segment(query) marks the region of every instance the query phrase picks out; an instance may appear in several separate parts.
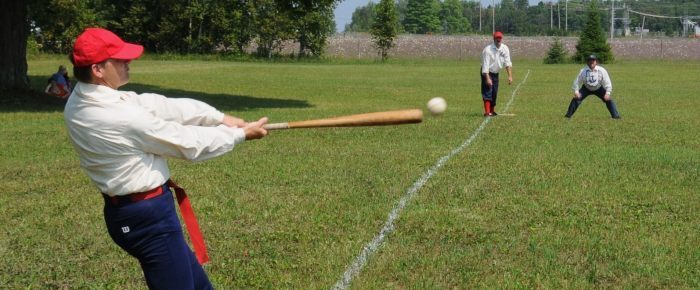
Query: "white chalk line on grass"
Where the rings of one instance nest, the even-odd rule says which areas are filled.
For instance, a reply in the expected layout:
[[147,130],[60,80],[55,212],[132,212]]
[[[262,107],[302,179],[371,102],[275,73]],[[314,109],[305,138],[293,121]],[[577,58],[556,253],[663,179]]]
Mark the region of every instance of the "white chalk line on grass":
[[[366,264],[370,256],[374,254],[383,243],[387,236],[394,231],[394,223],[401,213],[407,204],[423,186],[450,158],[459,153],[469,146],[492,119],[487,117],[473,133],[459,146],[454,149],[448,154],[442,157],[419,178],[407,191],[389,213],[388,218],[379,232],[369,243],[365,245],[361,252],[346,269],[341,279],[336,282],[332,289],[341,290],[347,289],[352,281],[362,270]],[[507,112],[511,105],[517,92],[522,84],[524,84],[530,73],[529,69],[524,78],[516,87],[513,92],[503,112]]]

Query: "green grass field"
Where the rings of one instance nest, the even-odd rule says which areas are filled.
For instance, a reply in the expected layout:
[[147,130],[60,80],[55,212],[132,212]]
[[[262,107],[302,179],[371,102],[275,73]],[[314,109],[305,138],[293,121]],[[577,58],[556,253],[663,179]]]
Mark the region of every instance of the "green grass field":
[[[403,209],[392,233],[350,285],[352,289],[593,288],[700,289],[700,102],[699,61],[651,62],[622,61],[606,66],[611,75],[621,120],[611,120],[603,103],[593,96],[587,99],[571,121],[563,117],[571,96],[571,84],[581,65],[549,65],[515,59],[515,80],[513,86],[502,84],[498,107],[502,113],[517,84],[521,84],[507,115],[493,118],[465,150],[449,159]],[[397,202],[437,160],[462,144],[483,122],[476,61],[398,60],[386,64],[333,61],[326,63],[275,63],[135,60],[131,65],[131,83],[123,89],[141,92],[158,92],[171,97],[190,97],[203,100],[226,112],[249,119],[267,116],[275,122],[425,106],[429,98],[440,95],[448,101],[448,111],[439,118],[427,117],[422,124],[401,126],[277,131],[262,140],[246,143],[222,158],[200,163],[171,160],[172,177],[189,191],[208,244],[212,262],[206,270],[217,289],[328,289],[335,284],[367,243],[377,234]],[[7,103],[0,109],[0,205],[0,289],[145,289],[139,265],[111,241],[104,226],[101,195],[80,169],[63,124],[62,105]],[[66,59],[48,58],[28,62],[34,88],[41,89],[47,77]]]

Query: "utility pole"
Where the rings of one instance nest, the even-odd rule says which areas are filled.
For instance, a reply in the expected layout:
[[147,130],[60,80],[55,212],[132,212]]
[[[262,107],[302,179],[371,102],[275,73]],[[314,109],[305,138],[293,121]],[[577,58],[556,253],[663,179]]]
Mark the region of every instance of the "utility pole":
[[483,31],[482,30],[482,4],[480,0],[478,5],[479,11],[479,32]]
[[557,9],[558,13],[557,11],[558,19],[558,30],[561,30],[561,25],[560,4],[558,0],[557,2]]
[[611,21],[610,36],[611,41],[614,37],[614,18],[615,20],[614,13],[614,0],[611,0],[611,4],[610,15]]
[[631,34],[629,24],[630,24],[629,11],[630,8],[626,6],[626,2],[624,5],[623,3],[624,10],[623,19],[624,31],[624,35],[625,37],[630,35]]
[[553,3],[551,2],[549,2],[550,6],[550,32],[553,28]]
[[568,31],[568,0],[566,0],[565,5],[565,31],[569,32]]
[[492,34],[495,33],[495,0],[492,0]]

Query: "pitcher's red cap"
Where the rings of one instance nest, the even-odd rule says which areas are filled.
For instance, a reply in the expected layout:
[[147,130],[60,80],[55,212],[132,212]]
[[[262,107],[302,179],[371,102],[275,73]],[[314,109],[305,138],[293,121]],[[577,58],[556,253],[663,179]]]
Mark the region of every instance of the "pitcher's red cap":
[[143,46],[135,44],[124,42],[120,37],[108,30],[100,28],[88,28],[81,34],[77,38],[74,45],[72,54],[74,66],[79,67],[99,63],[108,59],[132,60],[141,56],[143,52]]
[[495,31],[497,32],[494,32],[493,37],[495,38],[502,39],[503,37],[503,33],[499,31]]

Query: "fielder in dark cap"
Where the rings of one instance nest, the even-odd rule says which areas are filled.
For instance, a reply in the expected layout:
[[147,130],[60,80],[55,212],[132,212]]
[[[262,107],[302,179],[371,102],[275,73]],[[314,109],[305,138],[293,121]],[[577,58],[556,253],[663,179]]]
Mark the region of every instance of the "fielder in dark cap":
[[598,59],[595,54],[591,54],[586,57],[587,62],[587,66],[581,69],[573,84],[574,96],[570,103],[568,110],[565,116],[567,118],[571,118],[584,99],[591,94],[595,95],[605,102],[607,108],[610,114],[613,119],[619,119],[620,117],[615,104],[611,97],[612,87],[612,83],[607,71],[602,66],[598,66]]

